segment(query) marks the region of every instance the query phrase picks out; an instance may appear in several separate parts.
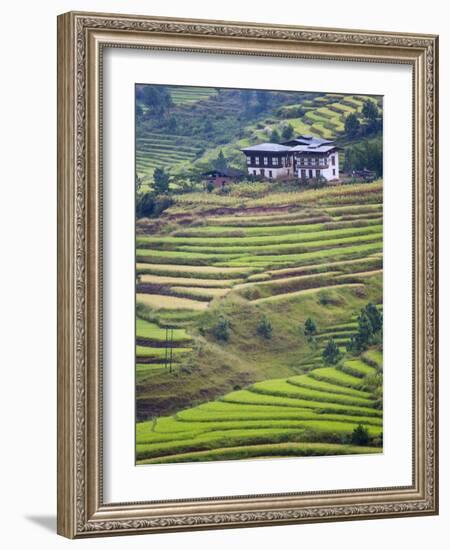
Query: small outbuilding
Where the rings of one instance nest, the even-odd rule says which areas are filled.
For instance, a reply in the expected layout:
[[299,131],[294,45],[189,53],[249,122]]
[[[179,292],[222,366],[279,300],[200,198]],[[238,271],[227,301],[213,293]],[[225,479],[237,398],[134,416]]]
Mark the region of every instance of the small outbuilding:
[[226,168],[222,169],[216,169],[206,172],[202,174],[202,178],[205,179],[208,184],[213,184],[217,188],[224,187],[228,183],[235,182],[241,180],[246,174],[241,170],[233,168]]
[[351,177],[353,177],[366,182],[370,182],[374,181],[376,177],[376,173],[373,171],[369,170],[366,168],[359,170],[353,170],[351,173]]

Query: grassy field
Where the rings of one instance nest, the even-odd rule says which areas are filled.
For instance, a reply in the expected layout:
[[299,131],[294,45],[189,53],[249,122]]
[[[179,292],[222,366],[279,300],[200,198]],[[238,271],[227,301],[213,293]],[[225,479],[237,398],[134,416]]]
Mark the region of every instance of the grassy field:
[[[382,376],[382,350],[379,344],[354,357],[345,348],[357,331],[357,313],[369,302],[382,306],[382,181],[369,184],[355,184],[307,191],[275,189],[263,191],[256,197],[240,196],[238,186],[230,196],[202,193],[174,194],[174,203],[157,221],[140,219],[137,225],[136,459],[139,464],[271,457],[376,453],[382,451],[382,411],[379,393],[372,389],[371,381]],[[332,337],[343,355],[337,365],[324,365],[322,351]],[[366,445],[354,445],[351,434],[359,424],[366,428],[370,439]],[[306,338],[303,329],[306,318],[313,317],[319,330],[313,339]],[[259,328],[263,319],[270,320],[271,335],[262,335]],[[322,116],[333,122],[331,106],[323,105]],[[358,97],[347,103],[339,103],[343,108],[357,109]]]

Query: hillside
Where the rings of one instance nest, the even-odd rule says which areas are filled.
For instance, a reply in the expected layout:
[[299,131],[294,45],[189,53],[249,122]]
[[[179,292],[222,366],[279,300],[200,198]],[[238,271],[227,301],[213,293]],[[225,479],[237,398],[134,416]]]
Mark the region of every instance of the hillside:
[[[347,354],[345,347],[356,330],[356,315],[369,302],[382,305],[382,181],[372,183],[296,191],[263,183],[235,185],[228,195],[201,192],[173,195],[174,204],[157,219],[139,220],[137,227],[137,420],[137,460],[144,461],[187,460],[214,460],[220,457],[248,458],[262,452],[279,456],[294,454],[334,454],[365,451],[350,445],[350,435],[359,422],[367,426],[376,452],[382,424],[382,414],[377,405],[377,395],[364,388],[365,378],[382,371],[381,358],[375,363]],[[345,360],[330,369],[323,362],[322,351],[330,338],[334,338]],[[320,331],[312,344],[302,331],[306,318],[313,317]],[[264,318],[270,322],[271,334],[268,338],[259,333]],[[308,443],[302,452],[300,442]]]
[[[274,131],[280,135],[280,141],[286,127],[291,126],[294,135],[308,134],[329,139],[342,139],[346,147],[353,142],[344,135],[344,122],[347,115],[355,113],[360,117],[365,96],[303,92],[251,92],[243,90],[165,86],[165,90],[172,100],[172,105],[166,108],[162,117],[159,113],[153,116],[142,95],[137,92],[136,157],[136,172],[142,183],[140,192],[148,191],[152,187],[153,173],[156,167],[166,168],[173,176],[186,176],[209,169],[221,150],[231,166],[244,168],[244,158],[238,149],[263,141],[271,141]],[[345,152],[340,158],[341,170],[345,159]],[[382,98],[375,98],[380,107]]]
[[222,166],[246,169],[245,158],[240,149],[260,142],[281,142],[303,133],[332,140],[341,145],[338,161],[350,171],[368,167],[382,175],[382,99],[351,95],[158,86],[137,87],[136,164],[137,175],[136,272],[136,457],[137,463],[254,458],[264,456],[294,456],[380,452],[382,448],[382,312],[383,188],[382,179],[369,183],[355,182],[355,177],[325,185],[323,181],[288,179],[266,181],[257,177],[248,177],[217,188],[205,186],[203,172]]

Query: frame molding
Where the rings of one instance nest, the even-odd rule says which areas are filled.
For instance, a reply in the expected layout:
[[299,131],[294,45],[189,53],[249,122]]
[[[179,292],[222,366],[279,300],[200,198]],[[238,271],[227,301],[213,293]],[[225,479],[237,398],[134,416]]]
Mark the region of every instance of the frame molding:
[[[438,178],[437,165],[438,143],[438,36],[246,23],[71,12],[58,16],[58,533],[71,538],[92,536],[203,529],[437,514],[438,510],[438,371],[438,309],[438,257]],[[321,492],[137,503],[104,504],[102,497],[102,307],[102,202],[101,114],[102,48],[106,46],[240,54],[409,64],[413,67],[414,117],[414,316],[414,465],[413,486]]]

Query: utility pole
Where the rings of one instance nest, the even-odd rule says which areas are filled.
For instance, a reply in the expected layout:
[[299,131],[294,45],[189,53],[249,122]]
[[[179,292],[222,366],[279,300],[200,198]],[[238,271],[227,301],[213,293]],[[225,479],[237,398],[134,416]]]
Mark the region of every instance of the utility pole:
[[172,372],[172,367],[173,349],[173,328],[171,328],[170,343],[170,363],[169,372]]
[[168,360],[168,353],[169,353],[168,349],[169,331],[168,327],[166,327],[165,331],[165,367],[167,370]]

